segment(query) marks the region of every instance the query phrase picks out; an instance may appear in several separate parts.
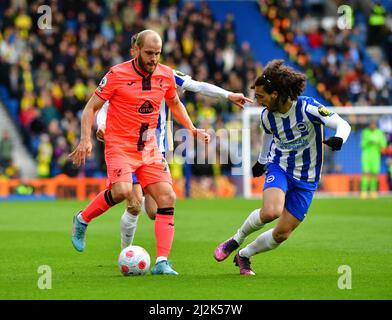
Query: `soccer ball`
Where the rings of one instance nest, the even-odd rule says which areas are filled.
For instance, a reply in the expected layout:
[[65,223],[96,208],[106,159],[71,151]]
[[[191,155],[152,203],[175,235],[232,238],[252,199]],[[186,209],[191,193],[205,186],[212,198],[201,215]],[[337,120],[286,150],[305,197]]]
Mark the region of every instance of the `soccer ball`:
[[120,254],[118,260],[119,269],[124,276],[137,275],[143,275],[149,270],[150,266],[150,256],[148,252],[143,248],[139,246],[132,246],[132,245],[123,249]]

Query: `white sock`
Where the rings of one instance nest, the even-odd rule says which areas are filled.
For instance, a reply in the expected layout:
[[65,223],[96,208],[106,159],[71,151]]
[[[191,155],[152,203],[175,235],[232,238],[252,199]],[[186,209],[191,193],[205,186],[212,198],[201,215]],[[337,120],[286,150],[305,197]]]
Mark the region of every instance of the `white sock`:
[[156,263],[163,261],[166,261],[167,259],[167,257],[162,256],[158,256],[156,259]]
[[260,209],[255,209],[247,218],[243,224],[238,230],[236,234],[235,234],[233,238],[238,244],[242,244],[246,237],[250,234],[262,228],[265,225],[261,222],[260,215]]
[[77,215],[77,219],[80,220],[78,221],[84,224],[88,224],[89,223],[84,220],[82,215],[81,212]]
[[121,218],[121,222],[120,222],[122,246],[124,248],[132,244],[136,230],[138,218],[138,214],[137,216],[131,214],[126,210],[125,210]]
[[276,248],[280,243],[276,242],[272,235],[273,229],[271,229],[267,231],[258,236],[255,240],[244,248],[239,251],[240,256],[249,258],[254,255],[258,253],[268,251]]

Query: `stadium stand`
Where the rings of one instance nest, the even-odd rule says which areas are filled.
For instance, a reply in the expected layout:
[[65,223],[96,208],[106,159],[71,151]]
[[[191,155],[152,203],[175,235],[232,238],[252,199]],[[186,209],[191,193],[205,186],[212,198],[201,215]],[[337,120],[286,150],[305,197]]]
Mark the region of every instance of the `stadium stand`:
[[[244,3],[240,5],[226,1],[215,2],[118,0],[114,1],[55,1],[50,6],[53,19],[51,29],[40,29],[38,9],[45,2],[41,0],[21,1],[5,0],[0,3],[0,98],[14,122],[19,127],[25,143],[37,164],[37,176],[44,178],[64,174],[71,177],[103,177],[105,173],[102,144],[94,140],[94,156],[90,158],[84,168],[77,169],[69,162],[67,155],[75,146],[78,141],[81,111],[97,84],[108,68],[129,58],[129,43],[132,35],[145,28],[151,28],[159,32],[163,39],[162,62],[190,75],[197,80],[210,82],[232,91],[242,92],[251,97],[250,85],[262,69],[262,62],[281,57],[305,71],[310,80],[306,94],[318,97],[321,102],[330,105],[362,106],[367,105],[392,105],[391,59],[392,55],[392,32],[385,21],[380,30],[385,33],[378,47],[382,52],[380,64],[376,64],[366,50],[370,28],[369,19],[375,5],[382,6],[385,12],[376,11],[385,17],[391,10],[391,2],[351,1],[359,4],[355,12],[355,22],[351,32],[332,27],[321,14],[325,8],[322,1],[283,1],[265,0]],[[182,98],[193,120],[203,128],[240,128],[241,120],[238,108],[224,101],[217,101],[186,92]],[[191,188],[189,182],[191,175],[207,185],[214,184],[207,178],[226,176],[236,164],[190,165],[185,164],[172,167],[178,180],[185,180],[188,196]],[[241,15],[248,6],[253,8],[248,16],[254,28],[250,33],[241,22]],[[328,1],[335,10],[340,1]],[[7,169],[2,167],[2,174],[9,177]],[[203,188],[198,188],[193,192],[202,192]],[[224,146],[228,141],[220,141]]]

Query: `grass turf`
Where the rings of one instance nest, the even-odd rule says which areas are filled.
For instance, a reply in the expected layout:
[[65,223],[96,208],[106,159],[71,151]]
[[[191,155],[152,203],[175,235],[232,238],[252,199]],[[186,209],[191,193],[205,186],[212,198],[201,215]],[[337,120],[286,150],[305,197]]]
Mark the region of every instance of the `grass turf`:
[[[84,253],[77,253],[71,244],[70,237],[73,214],[86,204],[73,201],[31,202],[0,202],[0,299],[121,299],[146,300],[231,299],[235,300],[288,299],[392,299],[392,198],[383,198],[376,200],[342,199],[315,199],[305,220],[285,243],[275,250],[252,257],[252,266],[258,276],[252,277],[241,277],[230,256],[225,262],[217,263],[211,255],[218,244],[233,234],[252,210],[260,206],[259,200],[228,199],[200,200],[178,200],[176,208],[176,233],[170,259],[181,276],[161,276],[123,277],[118,270],[117,259],[120,249],[119,222],[123,209],[122,205],[117,206],[91,223],[87,233],[87,247]],[[151,258],[155,261],[155,245],[153,224],[146,216],[141,215],[134,243],[143,246],[150,252]],[[338,288],[338,267],[346,264],[352,269],[352,290],[342,290]],[[42,290],[37,287],[39,276],[38,269],[40,265],[49,265],[52,271],[52,290]],[[254,239],[262,230],[249,237],[246,243]],[[264,226],[264,231],[276,224]]]

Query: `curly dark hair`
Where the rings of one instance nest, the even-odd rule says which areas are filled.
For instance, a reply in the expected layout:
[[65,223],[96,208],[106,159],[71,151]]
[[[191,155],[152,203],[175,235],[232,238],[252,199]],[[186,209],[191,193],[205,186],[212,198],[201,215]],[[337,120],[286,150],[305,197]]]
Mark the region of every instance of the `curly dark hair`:
[[253,89],[257,86],[264,86],[264,90],[270,95],[273,91],[277,91],[280,99],[282,103],[285,103],[289,97],[294,100],[300,95],[301,95],[305,88],[307,78],[305,74],[296,71],[290,67],[284,64],[284,60],[278,59],[274,59],[268,63],[263,72],[261,76],[257,78],[254,84],[251,88]]

